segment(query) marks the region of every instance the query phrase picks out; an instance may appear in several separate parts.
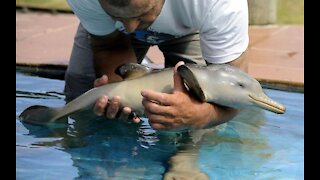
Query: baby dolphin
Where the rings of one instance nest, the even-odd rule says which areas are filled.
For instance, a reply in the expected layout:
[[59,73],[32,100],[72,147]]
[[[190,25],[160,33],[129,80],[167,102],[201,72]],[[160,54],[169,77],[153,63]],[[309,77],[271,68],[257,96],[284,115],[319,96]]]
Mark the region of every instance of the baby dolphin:
[[[97,87],[90,90],[71,101],[62,107],[50,107],[35,105],[24,110],[19,117],[22,121],[34,124],[42,124],[51,123],[61,119],[71,114],[85,109],[92,108],[97,100],[103,95],[107,95],[110,99],[115,96],[121,96],[121,105],[129,107],[139,116],[144,116],[144,108],[142,104],[142,100],[141,91],[145,89],[153,90],[158,92],[169,93],[173,93],[173,68],[167,68],[160,70],[151,70],[143,65],[135,64],[125,64],[117,69],[117,72],[122,75],[125,79],[124,81],[116,82]],[[269,98],[264,92],[259,82],[238,68],[227,64],[203,66],[186,64],[178,66],[177,70],[182,78],[187,89],[190,94],[201,102],[207,102],[235,108],[244,108],[250,106],[255,106],[272,112],[281,114],[285,112],[285,107],[281,104]]]

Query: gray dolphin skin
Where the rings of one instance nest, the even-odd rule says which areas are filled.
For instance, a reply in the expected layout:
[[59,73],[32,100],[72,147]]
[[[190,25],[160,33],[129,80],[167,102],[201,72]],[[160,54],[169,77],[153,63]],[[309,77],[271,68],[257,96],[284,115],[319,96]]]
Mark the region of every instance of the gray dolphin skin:
[[[145,89],[153,90],[158,92],[169,93],[173,93],[173,68],[168,68],[153,71],[139,64],[127,64],[120,67],[120,73],[127,78],[123,81],[110,83],[90,90],[71,101],[62,107],[50,107],[35,105],[24,110],[19,117],[21,121],[34,124],[41,124],[52,123],[65,117],[73,113],[93,107],[96,101],[103,95],[107,95],[110,99],[115,96],[121,96],[121,105],[129,107],[139,116],[144,116],[144,108],[142,104],[142,100],[141,91]],[[285,112],[285,107],[281,104],[269,98],[264,92],[259,82],[241,70],[235,67],[226,64],[202,66],[196,65],[186,64],[178,67],[177,71],[183,79],[185,85],[190,95],[202,102],[207,102],[235,108],[244,108],[250,106],[254,106],[276,113],[281,114]]]

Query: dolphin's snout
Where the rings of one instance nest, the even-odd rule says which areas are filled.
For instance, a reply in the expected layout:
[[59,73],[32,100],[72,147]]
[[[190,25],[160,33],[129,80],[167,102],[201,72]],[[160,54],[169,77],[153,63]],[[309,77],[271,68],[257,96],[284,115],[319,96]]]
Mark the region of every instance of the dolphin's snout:
[[262,94],[256,95],[249,95],[249,96],[254,104],[255,105],[266,110],[279,114],[283,114],[286,110],[285,106],[281,104],[280,103],[273,100],[263,93]]

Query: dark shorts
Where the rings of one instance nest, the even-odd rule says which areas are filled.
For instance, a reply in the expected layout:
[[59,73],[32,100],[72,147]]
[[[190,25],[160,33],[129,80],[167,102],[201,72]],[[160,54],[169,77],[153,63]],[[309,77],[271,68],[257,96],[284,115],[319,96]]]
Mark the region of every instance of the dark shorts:
[[[90,47],[90,36],[88,32],[80,24],[75,35],[73,47],[69,63],[68,68],[65,75],[65,87],[64,92],[66,96],[66,100],[69,101],[80,95],[93,87],[93,81],[97,78],[94,71],[93,59],[93,55],[92,51]],[[173,67],[177,62],[182,60],[186,62],[201,64],[205,65],[206,63],[202,57],[200,45],[200,38],[198,32],[190,35],[185,36],[159,44],[157,45],[164,55],[165,61],[165,67]],[[141,63],[145,56],[151,44],[146,43],[138,40],[132,39],[132,44],[136,54],[137,58],[137,63]]]

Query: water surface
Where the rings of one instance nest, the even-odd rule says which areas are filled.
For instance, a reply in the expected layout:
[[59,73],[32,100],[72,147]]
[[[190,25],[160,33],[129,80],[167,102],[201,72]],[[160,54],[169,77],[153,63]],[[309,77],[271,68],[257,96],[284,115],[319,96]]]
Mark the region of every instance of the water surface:
[[[161,179],[168,166],[167,161],[171,156],[191,143],[191,138],[187,132],[175,132],[159,133],[151,128],[146,119],[139,125],[118,122],[95,117],[90,112],[80,113],[68,118],[68,125],[58,124],[48,127],[30,125],[19,121],[18,116],[27,107],[35,104],[55,107],[64,106],[63,86],[64,81],[31,76],[16,72],[16,179]],[[272,98],[284,104],[287,108],[287,112],[283,116],[256,109],[247,109],[234,119],[216,128],[211,132],[203,136],[202,141],[195,145],[199,150],[199,158],[197,162],[201,170],[209,175],[210,179],[304,179],[304,94],[284,91],[265,89],[266,93]]]

